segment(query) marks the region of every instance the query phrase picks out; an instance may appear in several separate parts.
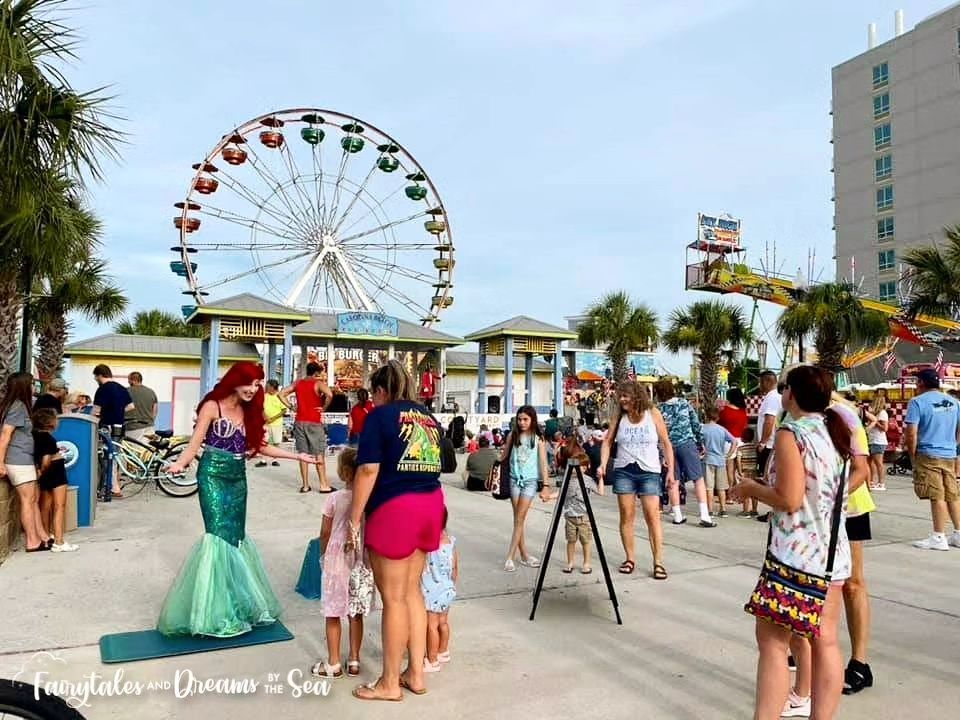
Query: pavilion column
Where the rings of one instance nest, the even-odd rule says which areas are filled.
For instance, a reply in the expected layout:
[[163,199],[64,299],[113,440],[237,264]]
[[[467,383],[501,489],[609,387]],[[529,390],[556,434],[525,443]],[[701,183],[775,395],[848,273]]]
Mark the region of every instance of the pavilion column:
[[533,353],[525,353],[525,391],[524,395],[525,399],[525,404],[530,405],[534,405],[533,379],[534,357]]
[[291,384],[293,380],[293,324],[287,321],[284,325],[284,339],[282,351],[282,366],[281,370],[282,376],[282,385],[285,387]]
[[297,374],[298,377],[305,377],[306,367],[308,363],[309,347],[305,344],[301,344]]
[[208,337],[201,340],[201,356],[200,379],[200,393],[201,397],[205,395],[212,386],[209,381],[210,375],[210,341]]
[[273,341],[269,341],[267,349],[267,366],[266,373],[267,379],[273,378],[277,370],[277,345]]
[[479,343],[478,364],[478,382],[477,405],[476,411],[480,414],[484,414],[487,412],[486,397],[486,389],[487,381],[486,374],[487,362],[486,343],[482,341]]
[[219,373],[220,338],[221,324],[221,319],[215,316],[211,318],[210,327],[210,335],[207,348],[208,364],[207,368],[206,387],[202,388],[204,394],[212,390],[218,379]]
[[447,368],[446,347],[441,347],[439,350],[439,367],[438,371],[440,376],[439,385],[439,389],[440,399],[438,407],[442,409],[446,403],[446,382]]
[[500,412],[511,415],[514,411],[513,402],[513,383],[514,361],[513,353],[514,343],[512,336],[507,336],[505,340],[504,359],[504,402]]
[[558,340],[556,352],[554,356],[554,371],[553,378],[554,390],[553,407],[557,410],[560,417],[564,416],[563,366],[562,351],[562,342]]
[[332,388],[335,384],[336,377],[335,374],[335,345],[333,340],[329,340],[327,344],[326,357],[327,355],[327,377],[326,381],[328,386]]
[[396,355],[395,344],[391,342],[388,345],[388,360],[394,360]]

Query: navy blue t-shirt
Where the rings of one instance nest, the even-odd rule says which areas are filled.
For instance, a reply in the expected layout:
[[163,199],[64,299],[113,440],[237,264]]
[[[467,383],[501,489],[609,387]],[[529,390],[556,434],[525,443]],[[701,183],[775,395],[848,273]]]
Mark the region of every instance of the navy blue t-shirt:
[[359,441],[357,464],[379,464],[379,472],[366,507],[367,516],[386,501],[403,494],[415,492],[429,492],[440,488],[441,456],[440,441],[442,432],[438,423],[424,406],[410,401],[399,401],[375,408],[367,416]]
[[124,425],[126,407],[134,401],[126,388],[113,380],[108,380],[98,387],[93,400],[93,404],[100,408],[99,425],[105,427],[112,425]]

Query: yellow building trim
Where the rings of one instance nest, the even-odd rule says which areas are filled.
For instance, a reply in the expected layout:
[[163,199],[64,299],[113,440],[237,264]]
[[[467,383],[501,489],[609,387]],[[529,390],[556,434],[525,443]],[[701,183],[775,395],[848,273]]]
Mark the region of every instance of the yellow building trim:
[[294,345],[299,345],[302,338],[314,338],[332,340],[346,346],[352,341],[374,342],[386,349],[388,344],[416,344],[428,347],[433,347],[443,345],[454,347],[464,344],[462,340],[458,339],[441,340],[437,339],[396,338],[381,336],[351,335],[339,335],[335,333],[317,333],[301,332],[294,329]]
[[476,341],[506,336],[519,337],[542,338],[561,340],[575,340],[579,336],[573,332],[542,332],[515,330],[497,330],[478,334],[473,334],[465,336],[465,340],[470,341]]
[[[187,360],[200,362],[200,354],[173,354],[95,350],[77,349],[65,351],[64,356],[68,358],[79,357],[94,357],[103,361],[110,358],[139,358],[146,362],[152,359]],[[261,359],[259,355],[252,354],[243,356],[220,356],[219,361],[224,362],[257,361]]]
[[311,316],[307,314],[293,313],[277,313],[261,311],[253,311],[235,310],[212,307],[198,306],[196,310],[186,319],[186,323],[192,323],[195,318],[199,316],[222,317],[240,317],[264,319],[285,320],[292,320],[302,322],[307,322],[311,320]]

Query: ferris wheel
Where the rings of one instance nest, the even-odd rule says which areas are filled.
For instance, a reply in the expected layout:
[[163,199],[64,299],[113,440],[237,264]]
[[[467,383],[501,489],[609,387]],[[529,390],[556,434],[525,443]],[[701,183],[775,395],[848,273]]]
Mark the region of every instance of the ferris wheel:
[[259,116],[226,133],[201,162],[196,164],[185,200],[175,203],[180,243],[171,249],[180,257],[171,263],[171,270],[186,280],[185,294],[201,305],[211,293],[264,292],[280,304],[315,312],[363,311],[388,312],[395,309],[427,326],[437,322],[442,311],[453,304],[454,249],[447,215],[434,183],[409,152],[388,134],[357,118],[322,109],[290,109]]

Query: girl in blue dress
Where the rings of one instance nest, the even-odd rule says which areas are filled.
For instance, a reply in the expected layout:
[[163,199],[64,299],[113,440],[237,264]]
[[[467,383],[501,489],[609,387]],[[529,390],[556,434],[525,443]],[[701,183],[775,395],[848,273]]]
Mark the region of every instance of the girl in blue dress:
[[168,471],[180,474],[204,447],[197,473],[200,505],[206,531],[187,557],[165,600],[156,628],[165,635],[192,635],[231,637],[249,632],[254,626],[275,623],[280,616],[280,605],[269,583],[256,547],[245,533],[247,490],[245,470],[245,459],[259,453],[269,457],[317,463],[312,456],[294,454],[266,444],[263,407],[264,397],[262,367],[250,362],[241,362],[234,365],[199,405],[197,422],[189,445]]
[[424,660],[424,672],[438,672],[441,668],[441,663],[448,663],[451,658],[449,651],[450,629],[448,618],[449,609],[456,596],[456,587],[459,571],[459,557],[455,545],[456,539],[448,534],[446,529],[448,514],[444,507],[443,520],[443,529],[439,549],[427,554],[421,585],[428,617],[427,636],[427,656]]

